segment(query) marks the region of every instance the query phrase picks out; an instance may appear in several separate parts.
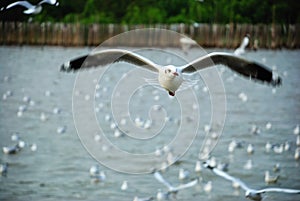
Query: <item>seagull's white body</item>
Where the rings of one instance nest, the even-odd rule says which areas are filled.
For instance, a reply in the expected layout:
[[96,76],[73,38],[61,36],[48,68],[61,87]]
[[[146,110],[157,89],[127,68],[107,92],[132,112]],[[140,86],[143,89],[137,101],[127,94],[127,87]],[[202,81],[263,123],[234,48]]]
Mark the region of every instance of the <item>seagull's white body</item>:
[[23,13],[26,14],[39,14],[42,10],[42,4],[45,3],[52,5],[58,5],[58,2],[55,0],[42,0],[44,1],[40,1],[37,5],[33,5],[27,1],[18,1],[10,4],[5,8],[8,9],[9,9],[16,6],[22,6],[26,8],[28,10],[24,10]]
[[255,62],[252,62],[229,53],[219,52],[211,53],[201,57],[187,64],[180,66],[169,65],[165,66],[160,65],[138,54],[127,50],[117,49],[110,49],[93,52],[90,55],[86,55],[67,62],[61,66],[61,71],[75,71],[81,69],[102,66],[122,61],[130,63],[158,73],[159,84],[168,91],[171,96],[174,96],[176,91],[180,87],[184,80],[182,76],[183,73],[193,73],[200,70],[220,64],[225,65],[244,76],[251,78],[251,80],[258,80],[269,83],[275,86],[281,84],[281,78],[274,76],[271,70],[264,66]]
[[249,188],[246,184],[239,179],[234,177],[233,177],[225,172],[211,166],[210,166],[206,163],[204,163],[204,167],[211,169],[215,174],[224,178],[239,185],[241,188],[245,190],[245,196],[250,199],[256,201],[261,201],[262,199],[262,194],[268,192],[276,192],[287,193],[300,194],[300,190],[295,189],[277,188],[267,188],[259,190]]

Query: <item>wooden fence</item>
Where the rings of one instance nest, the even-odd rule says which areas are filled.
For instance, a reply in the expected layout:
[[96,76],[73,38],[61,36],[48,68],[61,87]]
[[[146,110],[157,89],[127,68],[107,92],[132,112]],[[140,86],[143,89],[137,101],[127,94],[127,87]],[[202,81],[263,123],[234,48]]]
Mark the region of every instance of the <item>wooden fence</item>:
[[[105,24],[93,24],[87,25],[75,23],[74,24],[58,23],[35,23],[13,22],[0,22],[0,44],[5,45],[48,45],[71,46],[97,46],[113,36],[131,30],[145,28],[158,28],[171,30],[180,33],[185,34],[197,41],[199,45],[206,47],[235,48],[239,45],[244,35],[248,32],[251,36],[251,42],[250,46],[253,45],[253,41],[256,39],[260,48],[300,48],[300,24],[292,25],[280,25],[274,24],[268,25],[260,24],[256,25],[246,24],[229,24],[225,25],[215,24],[200,24],[197,26],[180,24],[162,25],[164,24],[148,25],[127,25]],[[134,36],[134,38],[114,44],[114,42],[108,43],[108,45],[141,46],[149,46],[174,47],[179,45],[179,40],[171,40],[167,34],[147,36],[147,41],[144,36]]]

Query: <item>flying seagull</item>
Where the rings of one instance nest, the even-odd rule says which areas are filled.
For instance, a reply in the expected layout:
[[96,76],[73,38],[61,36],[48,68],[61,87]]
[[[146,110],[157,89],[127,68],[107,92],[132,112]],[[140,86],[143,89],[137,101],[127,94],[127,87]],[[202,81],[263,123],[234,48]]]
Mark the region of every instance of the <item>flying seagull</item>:
[[188,183],[184,184],[180,184],[179,186],[175,187],[171,185],[168,181],[167,182],[157,170],[155,173],[154,171],[154,177],[160,182],[165,185],[168,189],[168,193],[173,193],[175,194],[180,190],[191,187],[195,186],[198,182],[198,180],[196,179]]
[[231,176],[225,172],[209,165],[210,164],[204,163],[204,167],[205,167],[211,170],[217,175],[222,177],[236,184],[237,184],[246,191],[245,194],[246,198],[256,201],[261,201],[262,199],[262,195],[263,193],[272,192],[291,193],[296,194],[300,194],[300,190],[295,189],[277,188],[266,188],[258,190],[249,188],[246,184],[239,179]]
[[174,96],[176,91],[184,81],[182,74],[185,73],[193,73],[199,70],[214,66],[218,64],[222,64],[227,66],[234,71],[255,81],[260,81],[268,83],[274,86],[281,85],[281,77],[274,75],[270,69],[258,63],[247,60],[230,53],[218,52],[210,53],[182,66],[178,66],[170,65],[164,66],[157,64],[150,60],[136,53],[127,50],[117,49],[109,49],[107,50],[103,50],[79,57],[67,62],[61,66],[61,71],[75,71],[92,67],[103,66],[113,63],[123,61],[145,68],[152,71],[158,72],[158,80],[160,85],[169,92],[169,95]]
[[28,9],[22,12],[25,14],[39,14],[42,10],[42,4],[45,3],[52,5],[54,5],[58,6],[59,4],[60,3],[56,1],[58,0],[41,0],[37,5],[33,5],[27,1],[18,1],[10,4],[5,8],[1,8],[1,10],[8,9],[9,9],[16,6],[22,6],[26,8]]

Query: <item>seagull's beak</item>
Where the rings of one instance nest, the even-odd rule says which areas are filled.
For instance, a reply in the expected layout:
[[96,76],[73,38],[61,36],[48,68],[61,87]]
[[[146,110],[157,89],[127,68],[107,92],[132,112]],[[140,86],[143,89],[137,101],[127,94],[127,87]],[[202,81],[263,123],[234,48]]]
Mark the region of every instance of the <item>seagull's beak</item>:
[[174,72],[173,75],[177,76],[180,75],[176,72]]

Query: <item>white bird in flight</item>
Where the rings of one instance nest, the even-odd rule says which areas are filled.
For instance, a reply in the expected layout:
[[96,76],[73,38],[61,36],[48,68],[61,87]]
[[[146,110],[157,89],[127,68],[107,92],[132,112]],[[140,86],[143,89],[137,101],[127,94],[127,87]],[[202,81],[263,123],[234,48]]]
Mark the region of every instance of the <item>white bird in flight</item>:
[[60,3],[56,1],[58,0],[41,0],[37,5],[33,5],[27,1],[18,1],[10,4],[4,8],[1,8],[1,10],[7,9],[6,10],[16,6],[22,6],[26,8],[28,9],[22,12],[25,14],[39,14],[42,10],[42,4],[45,3],[52,5],[54,5],[58,6],[59,4]]
[[279,188],[266,188],[258,190],[249,188],[246,184],[239,179],[232,176],[223,171],[220,170],[214,167],[213,167],[206,163],[204,163],[204,167],[205,167],[211,170],[217,175],[222,177],[236,184],[237,184],[246,191],[245,193],[245,197],[252,200],[257,201],[261,201],[262,199],[262,194],[265,193],[270,192],[289,193],[296,194],[300,194],[300,190],[295,189]]
[[219,52],[210,53],[182,66],[168,65],[164,66],[157,64],[150,60],[136,53],[127,50],[117,49],[109,49],[107,50],[103,50],[79,57],[67,62],[61,66],[61,71],[75,71],[82,69],[93,67],[102,66],[122,61],[134,64],[152,71],[158,72],[158,80],[160,85],[169,92],[169,95],[174,96],[176,91],[184,81],[182,74],[185,73],[193,73],[200,70],[220,64],[225,65],[244,76],[248,77],[252,80],[256,80],[268,83],[274,86],[281,85],[281,77],[274,75],[270,69],[262,65],[234,55],[229,53]]
[[168,193],[173,193],[175,194],[180,190],[191,187],[195,186],[198,182],[198,180],[196,179],[188,183],[184,184],[180,184],[179,186],[175,187],[171,185],[168,181],[167,182],[157,170],[155,173],[154,171],[154,177],[160,182],[165,185],[168,189]]

